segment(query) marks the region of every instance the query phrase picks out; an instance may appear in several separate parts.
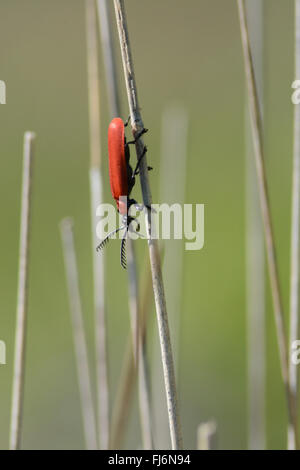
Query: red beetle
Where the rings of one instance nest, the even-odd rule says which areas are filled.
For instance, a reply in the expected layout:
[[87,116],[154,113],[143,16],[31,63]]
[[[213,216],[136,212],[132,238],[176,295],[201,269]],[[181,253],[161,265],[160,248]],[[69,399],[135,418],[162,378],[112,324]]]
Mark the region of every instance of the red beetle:
[[[116,202],[119,213],[123,216],[123,225],[119,228],[109,233],[101,243],[97,246],[97,251],[102,249],[113,235],[119,231],[125,229],[121,244],[121,266],[126,269],[126,255],[125,251],[126,245],[126,238],[131,222],[136,219],[129,215],[129,210],[132,204],[138,204],[135,200],[129,197],[135,183],[135,177],[138,173],[140,163],[147,150],[145,146],[134,171],[130,164],[130,155],[129,144],[135,144],[140,137],[148,130],[144,128],[133,141],[126,142],[125,131],[128,121],[125,124],[121,118],[114,118],[111,122],[108,129],[108,144],[109,166],[109,174],[111,190],[112,195]],[[121,199],[126,196],[126,202]]]
[[112,195],[117,204],[118,210],[122,215],[128,215],[128,210],[124,203],[119,199],[123,196],[128,197],[135,183],[132,169],[129,162],[130,158],[129,143],[126,142],[125,131],[125,126],[123,120],[120,118],[116,118],[111,121],[108,130],[108,144],[109,166],[109,176]]

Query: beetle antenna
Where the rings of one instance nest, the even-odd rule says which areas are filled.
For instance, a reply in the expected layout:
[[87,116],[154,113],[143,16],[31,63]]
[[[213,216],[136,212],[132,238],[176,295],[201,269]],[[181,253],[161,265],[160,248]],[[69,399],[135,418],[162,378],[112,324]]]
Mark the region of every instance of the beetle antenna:
[[111,238],[114,234],[119,232],[120,231],[126,227],[124,226],[122,226],[115,230],[114,230],[107,235],[96,248],[97,251],[101,251],[107,244]]
[[129,226],[127,226],[121,242],[121,248],[120,255],[121,265],[125,270],[127,267],[126,251],[126,247],[127,235]]

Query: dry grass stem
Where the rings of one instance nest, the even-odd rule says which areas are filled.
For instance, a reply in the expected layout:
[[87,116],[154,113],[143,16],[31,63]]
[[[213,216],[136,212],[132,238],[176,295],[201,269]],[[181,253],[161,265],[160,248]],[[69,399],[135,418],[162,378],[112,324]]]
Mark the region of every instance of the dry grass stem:
[[[185,196],[185,191],[188,139],[188,119],[187,110],[182,105],[173,103],[164,109],[162,115],[161,138],[160,169],[160,201],[171,205],[175,203],[184,204]],[[175,373],[178,388],[180,387],[179,378],[180,339],[181,335],[182,291],[183,251],[181,243],[176,240],[169,240],[165,246],[164,265],[163,271],[168,308],[169,312],[170,332],[173,343]],[[153,349],[152,390],[155,438],[161,449],[166,448],[169,442],[168,415],[161,397],[164,387],[160,357],[160,348],[158,335],[155,335]]]
[[109,106],[111,118],[118,117],[120,116],[120,103],[118,91],[116,68],[115,64],[114,55],[113,42],[112,38],[109,14],[108,1],[106,0],[97,0],[98,10],[99,27],[101,36],[101,40],[106,76],[106,83],[109,101]]
[[138,370],[139,407],[142,436],[143,448],[151,450],[153,447],[150,406],[149,380],[146,351],[146,332],[145,334],[146,324],[145,322],[140,323],[139,289],[138,284],[136,263],[136,259],[133,240],[129,239],[128,242],[127,261],[128,277],[129,299],[129,307],[131,319],[133,354],[135,366]]
[[113,409],[112,422],[112,437],[111,441],[113,448],[120,448],[123,440],[126,426],[128,419],[130,406],[133,397],[136,380],[137,372],[139,372],[139,380],[144,382],[139,385],[139,392],[146,395],[140,398],[140,409],[143,402],[146,405],[142,407],[145,411],[141,417],[141,423],[144,447],[150,447],[150,441],[153,449],[152,424],[150,420],[150,407],[149,388],[147,369],[146,353],[145,349],[146,343],[146,336],[148,320],[151,308],[152,308],[153,294],[151,273],[148,264],[147,268],[142,277],[142,284],[139,316],[140,322],[139,324],[140,336],[139,344],[143,351],[139,351],[139,367],[144,370],[138,370],[134,356],[131,337],[128,338],[124,358],[121,369],[122,373],[117,388],[118,392]]
[[[264,238],[255,167],[253,155],[253,143],[249,113],[248,96],[246,92],[245,111],[245,130],[246,140],[245,144],[246,162],[246,276],[247,328],[247,361],[248,365],[247,372],[248,407],[248,449],[266,449],[266,373],[265,356],[266,352],[265,335],[265,261]],[[263,0],[248,0],[246,9],[249,27],[249,32],[259,99],[260,109],[263,110],[263,26]]]
[[262,215],[265,236],[265,240],[273,304],[280,358],[282,376],[286,391],[290,424],[297,435],[297,421],[296,404],[289,383],[289,363],[287,338],[285,328],[277,264],[269,200],[264,158],[262,132],[262,123],[260,113],[256,82],[254,72],[252,55],[250,46],[244,0],[237,0],[238,7],[245,67],[252,131],[257,177]]
[[212,442],[215,436],[217,430],[217,426],[215,421],[208,421],[210,422],[203,423],[199,425],[197,433],[197,450],[212,450]]
[[17,309],[14,364],[13,375],[12,403],[10,429],[10,450],[19,450],[21,447],[21,441],[23,410],[25,370],[26,342],[27,314],[28,292],[29,247],[30,243],[30,228],[31,206],[32,180],[32,173],[33,163],[35,134],[31,132],[26,132],[24,138],[23,170],[22,181],[22,189],[21,210],[20,233],[19,265],[18,280]]
[[[122,398],[127,397],[128,392],[130,394],[132,389],[125,371],[135,374],[135,370],[139,370],[139,403],[143,443],[144,448],[150,448],[151,444],[151,428],[149,395],[147,375],[147,361],[143,353],[145,345],[140,336],[138,294],[138,284],[136,263],[136,259],[134,249],[134,242],[129,238],[127,242],[128,293],[129,297],[129,306],[132,338],[134,365],[129,362],[125,361],[129,368],[122,372],[121,378],[124,378],[124,383],[121,382],[121,388],[117,397],[121,397],[121,401],[117,401],[118,405],[124,406],[124,410],[119,406],[116,407],[118,413],[113,415],[113,422],[122,423],[116,427],[113,425],[111,445],[116,447],[121,440],[127,419],[128,415],[128,402],[122,402]],[[117,83],[115,57],[113,46],[111,27],[109,17],[109,10],[106,0],[98,0],[98,14],[105,70],[110,112],[111,118],[121,115]]]
[[[290,345],[299,338],[299,286],[300,282],[299,277],[299,258],[300,228],[300,110],[299,105],[294,105],[294,133],[293,156],[293,171],[292,194],[292,211],[291,234],[291,255],[290,262],[291,266],[290,281],[290,333],[289,337]],[[295,0],[295,76],[298,80],[300,76],[300,0]],[[289,376],[291,391],[297,404],[298,396],[298,369],[297,365],[290,361],[289,368]],[[296,447],[296,443],[295,434],[292,426],[289,426],[288,435],[288,448],[293,451]]]
[[[172,449],[182,449],[182,436],[181,427],[179,419],[174,366],[172,351],[171,346],[167,313],[162,276],[158,244],[156,239],[151,239],[151,232],[154,228],[151,222],[151,212],[147,209],[146,218],[146,222],[148,237],[148,242],[154,294],[157,316],[160,338],[162,359],[164,372],[165,383]],[[144,127],[138,103],[137,91],[127,27],[124,5],[124,1],[118,0],[114,0],[115,9],[119,35],[122,58],[130,112],[132,130],[134,138],[142,131]],[[145,207],[150,206],[152,201],[148,176],[147,163],[147,159],[143,158],[140,167],[140,179],[144,203]],[[140,158],[144,150],[143,138],[139,138],[136,144],[137,159]]]
[[61,223],[61,233],[64,261],[68,288],[72,328],[78,379],[81,403],[81,407],[86,447],[89,451],[97,449],[97,439],[95,415],[93,403],[91,382],[89,368],[88,355],[85,334],[84,323],[81,303],[78,274],[78,270],[75,250],[72,219],[64,219]]
[[96,212],[97,208],[102,202],[101,146],[100,123],[100,93],[97,36],[97,26],[95,0],[86,0],[86,16],[87,50],[88,87],[89,109],[90,151],[90,189],[91,211],[92,249],[94,279],[95,336],[96,350],[96,370],[97,392],[97,419],[100,449],[108,449],[109,445],[109,392],[108,377],[107,340],[105,310],[105,301],[104,268],[105,256],[99,256],[94,248],[98,245],[98,240],[96,234]]

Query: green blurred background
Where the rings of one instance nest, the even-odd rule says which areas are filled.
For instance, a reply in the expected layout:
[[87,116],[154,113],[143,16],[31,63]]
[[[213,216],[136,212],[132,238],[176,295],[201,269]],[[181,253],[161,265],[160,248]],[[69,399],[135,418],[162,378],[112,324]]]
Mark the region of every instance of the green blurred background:
[[[16,300],[23,132],[31,129],[38,135],[34,175],[33,226],[31,254],[28,339],[24,420],[23,447],[34,449],[75,449],[84,447],[67,295],[58,223],[66,214],[74,217],[82,296],[91,363],[94,351],[92,284],[92,257],[89,198],[89,144],[84,0],[0,0],[0,78],[7,84],[7,104],[0,106],[0,211],[1,215],[0,256],[0,338],[7,343],[7,366],[0,366],[0,449],[7,449],[10,411]],[[218,448],[247,448],[245,264],[244,76],[236,0],[143,1],[127,0],[126,5],[140,100],[145,124],[150,130],[147,139],[149,161],[155,169],[151,175],[154,202],[158,202],[161,115],[167,104],[178,103],[186,107],[189,117],[186,203],[205,203],[205,247],[200,251],[184,252],[183,295],[180,340],[179,392],[185,447],[196,448],[196,429],[200,422],[214,417],[218,424]],[[295,79],[293,71],[293,0],[265,0],[265,121],[267,166],[285,308],[288,309],[289,241],[292,144],[292,122],[291,83]],[[107,268],[106,279],[111,401],[114,399],[129,328],[126,275],[119,265],[119,245],[113,243],[106,252]],[[281,381],[272,310],[268,293],[267,306],[267,427],[269,448],[284,448],[286,444],[286,409]],[[102,99],[102,126],[105,185],[105,200],[111,203],[106,158],[106,134],[109,120],[101,59]],[[125,445],[130,448],[141,447],[136,396]],[[128,114],[121,64],[119,59],[119,80],[125,119]],[[150,339],[156,335],[156,319],[153,310]],[[143,259],[144,242],[138,241],[141,266]]]

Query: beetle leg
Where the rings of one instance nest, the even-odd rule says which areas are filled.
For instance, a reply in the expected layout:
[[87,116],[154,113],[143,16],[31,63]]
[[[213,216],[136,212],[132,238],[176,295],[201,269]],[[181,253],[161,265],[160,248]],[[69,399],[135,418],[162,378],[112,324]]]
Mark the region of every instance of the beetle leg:
[[150,206],[149,205],[139,204],[136,201],[134,202],[136,210],[142,212],[145,208],[149,210],[154,213],[156,213],[156,210]]
[[143,204],[138,204],[136,201],[134,204],[137,211],[141,212],[142,210],[143,212],[144,206]]
[[143,151],[138,160],[137,164],[133,173],[133,176],[135,176],[139,173],[137,173],[139,169],[140,164],[143,158],[147,152],[147,146],[144,146],[144,147]]
[[[154,170],[153,169],[153,167],[149,166],[147,167],[148,171]],[[135,175],[139,175],[140,171],[138,169],[136,173],[135,174]]]
[[[140,224],[137,218],[135,217],[131,219],[128,230],[129,231],[132,233],[135,233],[138,237],[143,238],[145,238],[143,234],[141,233],[140,232]],[[135,222],[136,224],[136,230],[133,229],[132,222]],[[142,209],[136,209],[139,210],[143,210],[144,206],[140,205],[139,207]],[[136,206],[137,208],[137,205]]]
[[127,145],[134,144],[139,140],[141,136],[148,132],[148,129],[144,128],[138,133],[138,134],[134,140],[127,142]]
[[127,127],[129,123],[130,119],[130,114],[127,119],[124,123],[124,127]]

